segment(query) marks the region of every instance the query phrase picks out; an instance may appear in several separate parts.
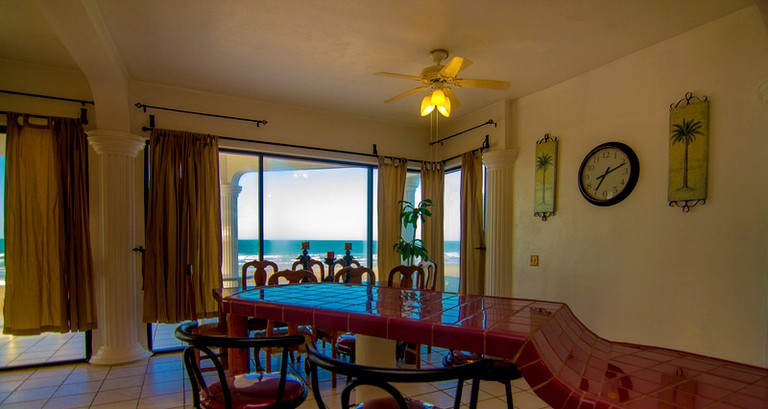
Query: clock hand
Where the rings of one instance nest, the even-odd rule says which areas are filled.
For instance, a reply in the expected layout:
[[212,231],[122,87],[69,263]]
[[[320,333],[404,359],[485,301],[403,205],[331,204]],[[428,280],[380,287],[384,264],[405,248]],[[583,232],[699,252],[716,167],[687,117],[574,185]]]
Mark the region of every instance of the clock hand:
[[600,181],[595,189],[596,193],[597,191],[607,175],[612,172],[620,168],[626,164],[626,162],[624,162],[612,169],[609,167],[607,168],[605,173],[600,176],[599,176],[595,179],[599,179]]
[[599,176],[595,179],[599,180],[599,182],[597,186],[595,188],[595,192],[597,192],[600,186],[603,182],[605,177],[610,171],[610,166],[606,169],[605,173],[600,176]]
[[623,162],[618,166],[612,169],[611,169],[604,174],[603,177],[612,172],[618,169],[626,164],[626,162]]

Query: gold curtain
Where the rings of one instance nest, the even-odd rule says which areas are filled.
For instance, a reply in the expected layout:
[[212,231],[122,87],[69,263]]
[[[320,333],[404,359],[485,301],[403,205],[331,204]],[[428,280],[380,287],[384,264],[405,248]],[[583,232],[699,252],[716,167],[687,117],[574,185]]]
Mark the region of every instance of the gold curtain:
[[35,335],[45,332],[83,331],[96,328],[96,314],[93,296],[93,270],[88,212],[87,139],[79,120],[67,118],[48,118],[48,125],[30,124],[27,116],[9,113],[7,123],[5,206],[6,286],[3,333],[18,335]]
[[432,216],[426,218],[422,226],[422,240],[429,253],[429,258],[437,265],[436,290],[440,291],[444,290],[444,175],[445,175],[443,162],[422,162],[421,169],[422,199],[431,199],[433,203],[430,209]]
[[484,237],[482,187],[483,179],[481,154],[478,150],[462,154],[461,198],[460,279],[460,292],[467,294],[483,294],[485,285],[485,241]]
[[186,288],[186,264],[192,264],[197,308],[196,316],[200,318],[215,315],[219,307],[212,296],[212,289],[222,287],[221,267],[222,263],[222,247],[218,149],[218,140],[217,136],[161,129],[154,129],[150,139],[150,184],[144,265],[144,298],[143,321],[149,322],[175,323],[192,318]]
[[386,282],[390,270],[401,263],[399,254],[394,250],[394,246],[398,243],[401,236],[402,226],[400,219],[402,205],[398,202],[403,200],[407,167],[407,159],[401,158],[392,158],[380,157],[378,169],[378,201],[377,205],[378,223],[378,235],[377,268],[380,281]]

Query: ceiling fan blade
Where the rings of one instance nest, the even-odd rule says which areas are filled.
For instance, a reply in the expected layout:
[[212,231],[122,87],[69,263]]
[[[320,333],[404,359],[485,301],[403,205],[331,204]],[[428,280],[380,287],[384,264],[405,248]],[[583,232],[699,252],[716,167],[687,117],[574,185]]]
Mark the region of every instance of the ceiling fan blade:
[[469,88],[484,88],[502,90],[508,89],[511,84],[507,81],[476,79],[458,78],[454,80],[453,85],[460,87]]
[[422,81],[423,79],[422,77],[404,74],[393,73],[387,72],[376,72],[375,75],[389,76],[392,77],[411,80]]
[[459,101],[456,95],[451,88],[445,87],[444,86],[443,90],[447,98],[449,98],[453,109],[458,108],[460,105]]
[[417,87],[402,93],[386,100],[385,103],[388,103],[396,101],[406,97],[424,90],[428,88],[429,87],[425,85],[423,86]]
[[456,56],[452,58],[447,65],[440,70],[440,74],[445,77],[455,78],[458,73],[472,64],[471,60],[461,57]]

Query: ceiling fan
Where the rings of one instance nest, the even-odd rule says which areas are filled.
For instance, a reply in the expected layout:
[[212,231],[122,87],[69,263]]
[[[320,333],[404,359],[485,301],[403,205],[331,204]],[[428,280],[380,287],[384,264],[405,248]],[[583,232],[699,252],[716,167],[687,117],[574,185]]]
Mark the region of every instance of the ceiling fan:
[[456,78],[460,72],[472,64],[471,60],[462,57],[454,56],[445,66],[441,63],[450,55],[446,49],[435,49],[429,53],[435,64],[424,68],[419,76],[386,72],[378,72],[374,74],[418,81],[425,84],[404,92],[386,100],[385,103],[393,102],[428,89],[432,91],[422,99],[421,110],[421,115],[424,116],[436,109],[446,117],[450,115],[451,107],[459,107],[459,102],[451,87],[480,88],[503,90],[507,89],[510,84],[506,81],[480,79]]

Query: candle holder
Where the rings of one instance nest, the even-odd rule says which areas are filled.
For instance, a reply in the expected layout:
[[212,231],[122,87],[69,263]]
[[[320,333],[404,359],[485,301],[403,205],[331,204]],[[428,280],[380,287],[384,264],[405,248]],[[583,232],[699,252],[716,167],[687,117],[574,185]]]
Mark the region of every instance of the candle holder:
[[301,254],[297,258],[297,259],[305,270],[310,270],[310,263],[312,260],[311,256],[308,254],[309,246],[309,242],[302,242],[301,245],[302,250]]
[[351,245],[350,248],[345,249],[345,254],[342,258],[343,263],[344,267],[349,267],[353,262],[359,265],[359,264],[351,254]]
[[352,245],[351,243],[345,243],[345,255],[335,262],[335,265],[339,265],[343,268],[352,266],[359,267],[361,266],[359,262],[351,255]]
[[333,282],[334,278],[334,266],[337,262],[334,251],[328,251],[324,262],[328,267],[329,274],[321,280],[324,281]]

